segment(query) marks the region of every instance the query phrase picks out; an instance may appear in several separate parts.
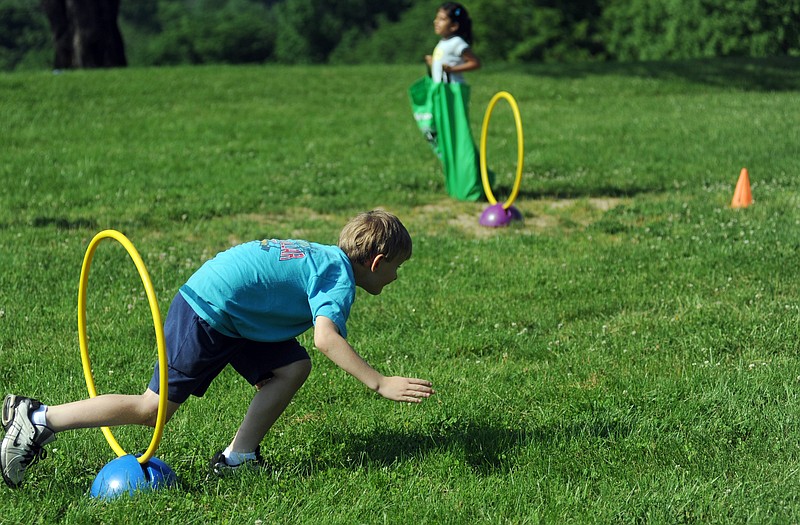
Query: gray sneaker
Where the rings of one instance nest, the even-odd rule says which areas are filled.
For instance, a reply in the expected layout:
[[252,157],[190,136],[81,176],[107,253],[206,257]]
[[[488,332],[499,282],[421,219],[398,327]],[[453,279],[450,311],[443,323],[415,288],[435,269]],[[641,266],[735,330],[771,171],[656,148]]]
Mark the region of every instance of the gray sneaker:
[[9,394],[5,397],[2,408],[2,423],[5,433],[0,450],[0,467],[4,481],[10,488],[17,488],[23,480],[26,469],[40,459],[46,458],[46,453],[42,446],[55,440],[55,433],[48,427],[41,425],[34,425],[31,419],[31,414],[42,405],[38,400]]
[[244,462],[237,465],[229,465],[222,451],[217,452],[212,458],[210,462],[210,469],[213,474],[221,477],[226,476],[235,472],[238,470],[256,470],[266,468],[266,464],[262,458],[260,452],[260,446],[255,451],[256,458],[244,461]]

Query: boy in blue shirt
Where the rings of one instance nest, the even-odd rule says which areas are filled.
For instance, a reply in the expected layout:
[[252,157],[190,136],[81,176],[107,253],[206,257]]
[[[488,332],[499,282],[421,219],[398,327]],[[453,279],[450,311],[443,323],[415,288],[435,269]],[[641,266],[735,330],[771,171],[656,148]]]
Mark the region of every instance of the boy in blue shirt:
[[[219,475],[242,466],[262,464],[258,445],[312,371],[309,355],[295,338],[313,326],[315,346],[340,367],[385,398],[396,401],[418,403],[435,393],[429,380],[383,376],[362,359],[346,340],[346,324],[357,286],[376,296],[397,277],[397,268],[412,255],[411,237],[397,216],[378,210],[359,214],[342,229],[337,247],[296,240],[274,240],[254,241],[231,248],[205,263],[180,289],[169,310],[164,329],[169,364],[167,421],[190,395],[201,396],[227,363],[258,389],[237,432],[227,448],[213,456],[210,468]],[[155,426],[159,399],[158,364],[143,395],[107,394],[63,405],[47,406],[34,399],[8,394],[2,406],[2,423],[6,433],[0,451],[3,480],[12,488],[21,485],[26,469],[43,455],[43,446],[55,439],[56,433],[71,429],[132,424]]]

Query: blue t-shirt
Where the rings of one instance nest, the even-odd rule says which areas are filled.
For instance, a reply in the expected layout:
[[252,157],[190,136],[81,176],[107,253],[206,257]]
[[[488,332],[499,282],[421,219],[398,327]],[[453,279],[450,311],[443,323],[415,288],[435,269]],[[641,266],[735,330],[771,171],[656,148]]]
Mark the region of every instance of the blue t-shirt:
[[269,342],[285,341],[300,335],[312,326],[317,316],[326,316],[336,324],[342,337],[346,337],[346,323],[355,295],[355,279],[350,261],[341,248],[298,240],[270,240],[246,242],[220,253],[202,265],[179,290],[198,315],[218,331],[229,336]]

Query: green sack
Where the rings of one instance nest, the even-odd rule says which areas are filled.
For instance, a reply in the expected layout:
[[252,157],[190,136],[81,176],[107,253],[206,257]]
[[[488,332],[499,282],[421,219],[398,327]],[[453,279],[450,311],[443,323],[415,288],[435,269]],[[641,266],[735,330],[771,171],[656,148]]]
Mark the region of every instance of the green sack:
[[436,137],[436,130],[433,118],[433,104],[431,96],[431,90],[433,83],[429,76],[425,76],[416,81],[409,89],[409,94],[414,118],[420,130],[436,154],[439,155]]
[[478,158],[469,123],[468,110],[470,91],[469,85],[459,83],[435,83],[428,77],[424,77],[412,85],[409,90],[413,113],[418,126],[442,162],[445,176],[445,186],[449,195],[459,200],[476,201],[482,197],[483,190],[478,168]]

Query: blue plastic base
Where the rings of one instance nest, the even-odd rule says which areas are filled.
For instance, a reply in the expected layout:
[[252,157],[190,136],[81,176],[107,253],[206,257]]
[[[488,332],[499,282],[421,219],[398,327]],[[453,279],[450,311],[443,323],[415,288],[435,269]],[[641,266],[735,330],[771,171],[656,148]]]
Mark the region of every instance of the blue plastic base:
[[177,484],[177,476],[167,464],[155,457],[143,464],[139,463],[136,456],[129,454],[115,459],[104,466],[95,478],[90,491],[91,497],[106,500],[110,500],[125,494],[132,496],[138,491],[156,490],[173,486]]

